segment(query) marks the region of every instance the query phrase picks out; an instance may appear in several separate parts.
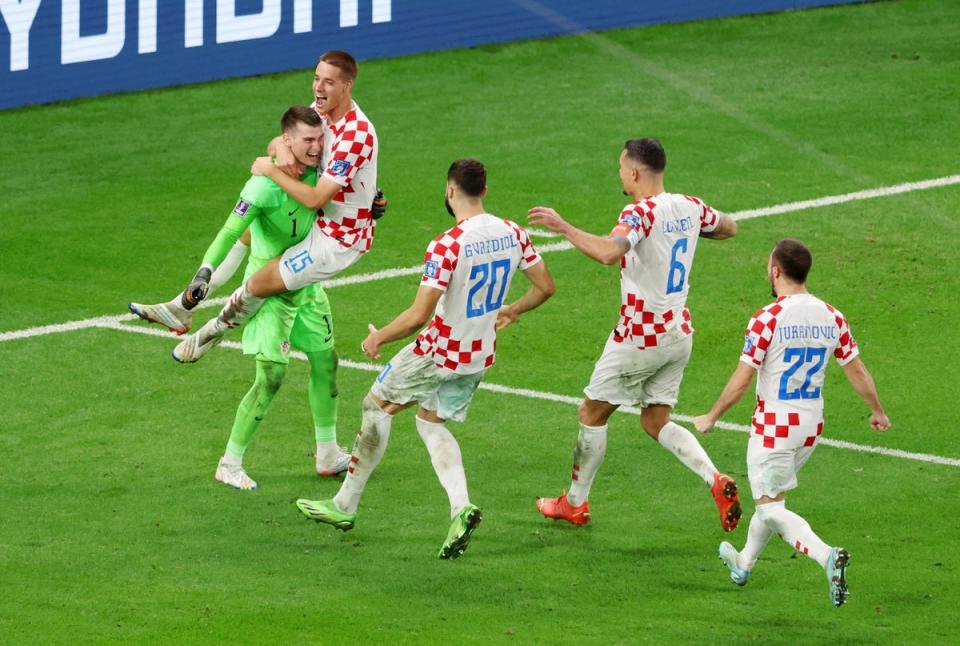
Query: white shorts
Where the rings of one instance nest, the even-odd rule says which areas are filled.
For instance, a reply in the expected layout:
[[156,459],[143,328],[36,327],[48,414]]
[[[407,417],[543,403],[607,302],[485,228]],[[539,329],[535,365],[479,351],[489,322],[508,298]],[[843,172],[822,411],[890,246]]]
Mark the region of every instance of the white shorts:
[[616,405],[632,405],[638,403],[642,407],[658,404],[672,406],[676,404],[684,369],[688,362],[692,351],[692,334],[671,345],[639,349],[627,343],[616,343],[611,336],[604,347],[602,355],[595,365],[590,381],[584,392],[591,400],[607,402]]
[[808,446],[803,446],[792,448],[772,449],[763,447],[763,437],[751,434],[748,444],[747,455],[747,471],[753,498],[758,499],[765,496],[773,498],[797,487],[797,473],[811,456],[818,443]]
[[334,276],[349,267],[358,260],[362,253],[357,247],[345,247],[336,240],[322,233],[315,223],[308,236],[299,243],[288,248],[281,257],[279,268],[282,279],[287,289],[293,291]]
[[444,420],[464,421],[473,396],[486,370],[470,374],[460,374],[438,367],[430,356],[419,356],[413,352],[415,344],[410,343],[394,356],[376,379],[370,391],[379,399],[397,404],[405,404],[415,400],[425,409],[436,412],[437,416]]

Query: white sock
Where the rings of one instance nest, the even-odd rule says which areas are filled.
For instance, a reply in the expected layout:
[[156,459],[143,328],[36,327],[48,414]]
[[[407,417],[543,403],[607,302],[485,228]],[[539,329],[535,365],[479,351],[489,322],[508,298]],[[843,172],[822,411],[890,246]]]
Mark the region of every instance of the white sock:
[[768,503],[757,506],[757,513],[771,530],[779,534],[787,543],[791,544],[794,548],[817,562],[825,569],[829,558],[831,547],[824,543],[814,532],[805,519],[786,508],[784,500],[778,502]]
[[242,461],[243,459],[242,454],[237,454],[230,452],[228,449],[224,454],[222,458],[222,462],[227,465],[234,466],[242,466]]
[[243,261],[247,254],[249,247],[238,240],[230,250],[225,258],[216,269],[213,273],[209,282],[209,287],[207,295],[208,298],[228,281],[234,274]]
[[392,424],[392,416],[384,411],[367,395],[363,402],[363,411],[361,427],[354,444],[352,452],[352,460],[343,484],[333,500],[339,509],[345,513],[355,513],[368,479],[380,461],[386,449]]
[[698,441],[689,430],[673,422],[668,422],[659,432],[658,440],[661,445],[675,455],[684,465],[703,479],[708,486],[712,486],[716,468]]
[[739,553],[737,561],[737,566],[748,571],[752,569],[766,545],[773,532],[766,524],[758,512],[755,512],[751,518],[748,530],[748,534],[746,543],[744,547]]
[[462,462],[462,455],[457,441],[443,423],[435,423],[424,420],[417,415],[416,419],[416,428],[428,451],[435,471],[440,482],[449,497],[451,519],[469,504],[466,478]]
[[596,427],[587,426],[580,423],[577,444],[574,451],[571,483],[567,496],[568,501],[574,508],[580,505],[588,499],[593,480],[604,459],[607,445],[607,425]]
[[260,308],[266,299],[254,296],[248,291],[246,282],[233,292],[219,314],[216,318],[223,326],[231,328],[240,326],[251,318]]

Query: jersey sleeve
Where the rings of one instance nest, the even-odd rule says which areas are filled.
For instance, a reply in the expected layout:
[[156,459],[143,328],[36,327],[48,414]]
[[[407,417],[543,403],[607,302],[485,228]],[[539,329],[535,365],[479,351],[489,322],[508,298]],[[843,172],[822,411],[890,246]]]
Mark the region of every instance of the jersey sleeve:
[[451,232],[446,232],[434,240],[429,244],[425,254],[423,275],[421,281],[421,286],[427,286],[446,291],[457,264],[459,249],[459,245],[456,241],[456,237],[451,235]]
[[838,344],[834,351],[834,355],[839,365],[844,366],[859,355],[859,349],[850,329],[849,324],[843,314],[838,311],[834,310],[835,320],[839,330],[839,335]]
[[686,199],[696,205],[699,211],[700,231],[706,233],[714,231],[719,224],[720,218],[718,212],[696,197],[684,195]]
[[632,247],[649,236],[652,229],[655,217],[651,208],[644,204],[637,202],[626,205],[620,213],[617,224],[609,234],[614,237],[625,237]]
[[331,152],[331,156],[323,176],[343,187],[347,187],[355,176],[358,170],[368,162],[373,153],[375,142],[374,134],[369,131],[369,124],[364,121],[349,121],[344,127],[344,131],[340,137],[335,143]]
[[241,198],[206,251],[202,261],[202,265],[208,265],[214,268],[218,267],[223,261],[232,247],[248,227],[251,221],[260,215],[260,207],[250,203]]
[[762,308],[750,320],[746,329],[743,349],[740,356],[740,361],[758,369],[762,364],[768,349],[772,341],[777,322],[775,312],[771,312],[771,308]]
[[540,255],[534,246],[526,230],[515,223],[505,219],[505,223],[509,226],[516,236],[521,252],[521,260],[519,264],[519,270],[525,271],[542,260]]

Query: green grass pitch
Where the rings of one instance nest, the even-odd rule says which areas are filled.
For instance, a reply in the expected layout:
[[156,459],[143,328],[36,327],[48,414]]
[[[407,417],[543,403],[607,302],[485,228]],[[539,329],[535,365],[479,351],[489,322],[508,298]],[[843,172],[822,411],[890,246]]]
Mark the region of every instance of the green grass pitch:
[[[305,365],[295,362],[245,461],[262,488],[254,493],[232,491],[212,480],[237,404],[253,378],[253,360],[225,347],[193,367],[171,361],[172,339],[133,333],[147,326],[127,321],[122,329],[88,328],[0,341],[0,643],[661,643],[955,643],[960,637],[955,611],[960,601],[960,467],[823,446],[807,466],[788,502],[828,542],[852,552],[850,603],[834,611],[820,568],[773,538],[745,588],[733,587],[715,553],[723,535],[706,487],[642,433],[634,414],[612,418],[609,450],[590,499],[595,521],[582,529],[543,520],[532,503],[567,486],[576,428],[575,405],[514,394],[478,391],[467,423],[450,425],[462,446],[472,499],[486,514],[466,555],[454,563],[435,558],[447,527],[447,503],[408,413],[398,416],[388,452],[366,491],[355,530],[345,534],[305,521],[291,503],[299,496],[329,497],[339,484],[313,476]],[[392,208],[378,228],[374,249],[349,274],[418,265],[427,241],[451,223],[442,206],[444,173],[452,158],[475,155],[489,165],[489,210],[523,222],[527,208],[545,203],[596,234],[608,232],[622,204],[615,161],[625,138],[658,135],[668,151],[667,189],[696,195],[729,212],[958,174],[960,46],[948,27],[960,23],[957,3],[909,0],[608,32],[363,63],[355,94],[382,137],[380,174]],[[299,72],[0,112],[0,333],[124,313],[128,300],[166,300],[188,280],[288,104],[309,101],[310,72]],[[826,435],[831,439],[956,459],[958,274],[960,187],[955,185],[742,221],[737,239],[699,244],[690,302],[697,334],[677,413],[695,415],[710,406],[736,362],[746,320],[770,299],[763,267],[774,240],[789,235],[805,240],[815,253],[811,289],[848,315],[894,425],[883,435],[868,430],[866,408],[833,365],[826,386]],[[617,314],[618,273],[569,250],[544,254],[559,286],[555,298],[502,334],[490,383],[578,398]],[[409,276],[330,288],[341,357],[340,441],[351,443],[374,372],[357,348],[369,322],[382,325],[411,302],[418,278]],[[745,434],[718,429],[702,441],[719,468],[745,478]],[[745,400],[724,421],[747,424],[751,405]],[[730,539],[739,547],[745,539],[745,523]]]

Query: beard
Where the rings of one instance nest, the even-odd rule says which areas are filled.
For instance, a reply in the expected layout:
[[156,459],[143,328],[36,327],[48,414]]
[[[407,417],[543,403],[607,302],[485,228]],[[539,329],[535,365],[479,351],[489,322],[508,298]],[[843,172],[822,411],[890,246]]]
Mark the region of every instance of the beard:
[[451,217],[456,217],[448,198],[447,200],[446,196],[444,200],[445,206],[447,211]]
[[770,286],[771,294],[774,298],[778,298],[778,295],[774,285],[774,283],[772,275],[768,275],[769,280],[770,282]]

